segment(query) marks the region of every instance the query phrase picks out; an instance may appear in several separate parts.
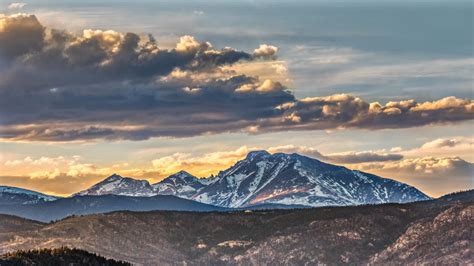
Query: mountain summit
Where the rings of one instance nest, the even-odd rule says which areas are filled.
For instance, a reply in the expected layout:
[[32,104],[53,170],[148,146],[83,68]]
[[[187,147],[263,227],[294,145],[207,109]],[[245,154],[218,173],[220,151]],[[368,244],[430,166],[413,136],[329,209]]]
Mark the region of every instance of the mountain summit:
[[153,188],[148,181],[144,180],[139,180],[128,177],[123,177],[117,174],[113,174],[102,181],[94,185],[88,189],[80,192],[74,195],[104,195],[111,194],[129,196],[151,196],[156,195]]
[[97,195],[112,194],[132,196],[172,195],[218,206],[236,208],[273,204],[278,205],[319,206],[352,205],[390,203],[403,203],[431,199],[415,188],[399,182],[363,172],[348,169],[344,167],[330,164],[311,158],[294,153],[290,154],[280,153],[271,154],[266,151],[251,151],[245,158],[212,178],[200,179],[184,171],[179,172],[168,177],[157,183],[150,185],[148,181],[122,177],[115,174],[86,190],[77,194],[82,195]]
[[157,183],[153,184],[154,189],[157,194],[166,195],[178,195],[184,198],[189,198],[196,194],[198,191],[204,187],[204,184],[200,182],[200,180],[194,176],[190,174],[185,171],[181,171],[168,177]]
[[321,161],[297,154],[288,154],[280,153],[270,154],[265,151],[250,152],[245,159],[238,162],[228,169],[219,173],[216,181],[201,190],[192,198],[205,203],[228,207],[244,207],[265,204],[274,204],[316,206],[373,204],[393,202],[401,203],[429,199],[426,195],[411,186],[363,172],[350,170],[344,167],[328,164]]

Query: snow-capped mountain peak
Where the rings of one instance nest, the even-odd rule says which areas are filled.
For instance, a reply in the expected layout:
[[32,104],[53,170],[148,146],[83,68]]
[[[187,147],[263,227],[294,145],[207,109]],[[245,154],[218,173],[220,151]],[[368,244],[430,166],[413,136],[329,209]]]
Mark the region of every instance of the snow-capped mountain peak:
[[258,150],[256,151],[252,151],[248,153],[245,159],[246,160],[251,161],[255,159],[260,159],[265,158],[270,156],[272,155],[268,152],[264,150]]
[[154,189],[157,194],[168,195],[178,195],[185,198],[189,198],[193,195],[204,186],[199,180],[199,179],[185,171],[181,171],[167,177],[161,181],[152,185]]
[[123,177],[117,174],[113,174],[102,181],[94,185],[88,189],[80,192],[75,195],[103,195],[110,194],[130,196],[152,196],[156,194],[153,188],[148,181],[144,180],[139,180],[128,177]]
[[391,202],[405,202],[428,199],[430,198],[414,188],[396,181],[357,171],[353,171],[343,167],[325,163],[315,159],[297,154],[288,154],[282,153],[270,154],[264,151],[256,151],[248,154],[246,158],[228,169],[220,172],[217,181],[200,190],[198,194],[192,197],[197,200],[210,204],[228,207],[242,207],[263,204],[277,204],[315,206],[371,204]]
[[103,182],[112,182],[123,179],[123,177],[115,173],[103,180]]
[[169,180],[173,182],[183,183],[194,182],[197,178],[194,176],[183,170],[169,176],[164,180]]

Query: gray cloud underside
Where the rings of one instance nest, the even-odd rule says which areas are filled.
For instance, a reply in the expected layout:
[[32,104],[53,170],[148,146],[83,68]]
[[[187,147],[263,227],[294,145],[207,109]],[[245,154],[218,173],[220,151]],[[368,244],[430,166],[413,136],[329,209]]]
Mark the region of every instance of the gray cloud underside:
[[[45,29],[33,15],[0,16],[0,138],[5,140],[50,141],[66,141],[100,139],[115,140],[119,139],[140,140],[156,137],[182,137],[216,133],[242,131],[252,133],[293,130],[313,130],[343,128],[356,128],[373,129],[414,127],[438,123],[449,123],[473,119],[474,109],[472,100],[449,97],[435,101],[419,103],[414,100],[384,103],[369,103],[359,98],[346,94],[298,99],[282,84],[224,71],[221,67],[245,60],[273,60],[276,49],[258,49],[253,54],[228,48],[216,50],[208,42],[198,42],[191,36],[182,37],[175,49],[160,49],[152,36],[142,37],[133,33],[123,34],[111,31],[84,31],[83,35],[72,34],[64,31]],[[172,75],[176,70],[193,75],[208,75],[207,79]]]

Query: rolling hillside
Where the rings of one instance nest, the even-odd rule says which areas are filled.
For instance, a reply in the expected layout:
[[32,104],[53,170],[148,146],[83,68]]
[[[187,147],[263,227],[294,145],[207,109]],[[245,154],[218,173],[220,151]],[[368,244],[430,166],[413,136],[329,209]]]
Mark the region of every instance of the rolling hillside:
[[143,212],[118,212],[72,217],[56,222],[38,226],[37,222],[10,216],[1,216],[0,224],[17,224],[22,225],[0,234],[0,253],[24,249],[68,246],[82,249],[107,257],[142,265],[172,265],[186,262],[190,265],[212,264],[253,265],[269,264],[274,265],[299,264],[382,264],[411,264],[428,263],[439,264],[474,263],[471,250],[474,203],[474,190],[433,200],[407,204],[389,204],[370,206],[342,207],[330,207],[306,209],[232,212],[183,212],[165,211]]

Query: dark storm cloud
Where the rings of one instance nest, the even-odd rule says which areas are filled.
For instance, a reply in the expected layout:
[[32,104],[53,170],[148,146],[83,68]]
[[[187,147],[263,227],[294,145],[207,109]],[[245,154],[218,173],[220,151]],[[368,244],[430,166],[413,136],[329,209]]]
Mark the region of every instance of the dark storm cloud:
[[[3,61],[12,61],[9,67],[7,80],[3,82],[2,87],[9,85],[40,89],[45,86],[52,86],[95,83],[109,80],[118,81],[143,81],[157,75],[166,75],[176,68],[198,71],[212,70],[219,66],[235,63],[240,60],[250,60],[257,58],[250,54],[229,48],[218,50],[213,49],[211,43],[200,43],[190,36],[183,36],[175,49],[160,49],[152,36],[142,37],[134,33],[120,33],[112,31],[90,30],[85,30],[82,36],[56,30],[46,30],[33,15],[20,15],[0,17],[0,54]],[[31,79],[25,83],[23,79],[26,74]]]
[[5,61],[28,53],[36,52],[42,49],[44,45],[44,39],[45,29],[37,20],[35,16],[27,15],[16,15],[8,17],[0,17],[0,55]]
[[114,140],[118,139],[141,140],[153,137],[184,137],[216,133],[241,131],[255,133],[272,131],[347,128],[396,128],[420,126],[429,124],[469,120],[473,118],[473,101],[451,97],[432,102],[418,103],[412,100],[383,104],[366,102],[350,95],[337,95],[300,99],[296,99],[288,89],[280,83],[237,74],[221,67],[245,60],[272,60],[278,48],[270,45],[262,45],[252,53],[235,50],[231,48],[215,49],[209,42],[198,42],[193,36],[182,36],[174,49],[161,49],[152,36],[145,37],[132,33],[123,34],[113,31],[85,30],[81,36],[63,31],[46,29],[31,15],[0,16],[0,139],[14,141],[68,141],[101,139]]

